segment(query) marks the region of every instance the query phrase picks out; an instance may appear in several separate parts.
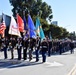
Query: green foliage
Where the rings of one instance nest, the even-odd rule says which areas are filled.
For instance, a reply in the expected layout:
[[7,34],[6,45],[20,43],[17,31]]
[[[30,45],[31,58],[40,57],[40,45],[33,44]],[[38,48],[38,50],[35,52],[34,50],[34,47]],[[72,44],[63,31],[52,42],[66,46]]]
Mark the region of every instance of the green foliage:
[[38,16],[39,16],[42,27],[45,33],[45,35],[49,35],[50,31],[51,32],[52,38],[64,38],[69,36],[69,32],[67,32],[67,30],[61,27],[53,25],[49,25],[46,19],[47,19],[51,22],[52,17],[53,19],[52,10],[51,6],[49,6],[46,2],[42,2],[42,0],[9,0],[12,6],[13,6],[12,13],[13,11],[13,16],[16,17],[16,12],[17,14],[18,12],[21,17],[25,16],[27,20],[27,15],[29,12],[35,24],[36,18]]
[[42,0],[9,0],[11,4],[13,7],[12,11],[14,16],[16,15],[16,11],[17,12],[23,17],[23,11],[25,11],[25,14],[30,13],[33,18],[34,14],[36,17],[38,13],[40,17],[46,20],[46,18],[48,18],[52,19],[52,17],[50,17],[52,13],[52,11],[51,6],[47,6],[49,5],[45,2],[42,2]]
[[52,13],[51,5],[50,7],[46,2],[42,2],[42,0],[9,0],[12,6],[13,6],[12,13],[13,11],[13,16],[16,17],[16,13],[20,13],[19,14],[22,18],[24,15],[23,11],[24,12],[25,12],[26,19],[27,19],[27,15],[29,12],[34,22],[34,24],[37,16],[37,14],[40,18],[40,21],[42,26],[45,31],[46,31],[50,28],[47,27],[49,27],[47,22],[46,19],[47,19],[47,17],[50,22],[53,16]]
[[65,29],[61,27],[54,25],[50,25],[49,30],[50,31],[53,38],[64,38],[69,36],[69,32]]
[[65,39],[67,35],[67,38],[69,36],[69,32],[64,28],[63,29],[63,35],[62,35]]

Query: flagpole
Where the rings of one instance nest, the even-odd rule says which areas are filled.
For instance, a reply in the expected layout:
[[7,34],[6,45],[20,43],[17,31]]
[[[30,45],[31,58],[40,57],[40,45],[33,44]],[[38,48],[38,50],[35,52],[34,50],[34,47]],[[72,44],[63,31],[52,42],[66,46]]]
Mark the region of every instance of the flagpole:
[[[24,32],[23,37],[23,49],[25,45],[25,41],[24,37],[26,33],[25,32],[24,30],[23,34]],[[25,18],[25,11],[23,11],[23,18]]]
[[[29,61],[33,60],[32,59],[32,53],[31,55],[32,51],[30,47],[32,46],[30,46],[31,42],[30,35],[30,28],[28,26],[29,38]],[[27,15],[29,16],[29,11]]]
[[[31,50],[30,50],[31,48],[30,48],[30,29],[28,29],[28,31],[26,29],[27,33],[25,33],[25,36],[27,34],[29,35],[28,37],[29,45],[28,45],[28,50],[29,50],[29,61],[31,61]],[[23,11],[23,15],[25,19],[25,11]],[[27,22],[28,22],[28,14],[27,14],[27,22],[26,23],[28,25],[28,23]],[[23,43],[25,47],[25,42]],[[29,27],[28,27],[29,28]],[[28,33],[29,33],[29,34]],[[24,41],[25,41],[25,40]]]
[[12,41],[13,40],[12,35],[12,27],[11,30],[11,40],[10,38],[11,42],[11,59],[13,59],[13,52]]
[[[18,11],[16,9],[15,13],[16,11],[16,19],[18,23],[17,17],[18,13],[17,14]],[[18,27],[19,30],[19,25],[17,25]],[[17,32],[18,34],[18,29]]]

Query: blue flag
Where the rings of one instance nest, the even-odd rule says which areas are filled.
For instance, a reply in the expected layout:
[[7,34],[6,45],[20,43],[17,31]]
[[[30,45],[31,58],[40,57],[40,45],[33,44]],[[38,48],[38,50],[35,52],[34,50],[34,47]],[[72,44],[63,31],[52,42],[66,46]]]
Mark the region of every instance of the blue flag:
[[28,15],[28,29],[30,37],[31,38],[36,38],[36,31],[35,33],[36,28],[35,28],[34,24],[30,15]]
[[36,32],[31,30],[30,31],[30,38],[36,38]]
[[28,30],[27,21],[26,23],[26,18],[25,17],[23,18],[24,24],[24,30]]
[[32,20],[31,16],[29,14],[28,16],[28,28],[31,30],[36,30],[36,29]]

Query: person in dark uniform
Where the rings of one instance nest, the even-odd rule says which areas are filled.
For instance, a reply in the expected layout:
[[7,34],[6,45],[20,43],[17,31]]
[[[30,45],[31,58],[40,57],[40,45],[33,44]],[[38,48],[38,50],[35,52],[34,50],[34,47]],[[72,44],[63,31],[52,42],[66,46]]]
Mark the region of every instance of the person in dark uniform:
[[21,55],[22,47],[22,43],[20,39],[19,40],[17,44],[17,48],[18,56],[18,60],[21,60]]
[[7,48],[5,43],[2,43],[4,52],[4,58],[7,59]]
[[4,40],[2,44],[4,53],[4,58],[7,59],[7,48],[8,46],[6,38],[4,38]]
[[1,44],[2,42],[1,47],[1,51],[5,51],[3,50],[4,46],[3,48],[4,40],[6,39],[2,38],[1,39]]
[[35,47],[36,52],[35,50],[36,56],[36,62],[40,61],[39,60],[39,55],[40,43],[40,37],[37,37],[36,42],[36,49]]
[[29,61],[31,61],[33,57],[32,55],[33,51],[33,47],[35,46],[36,39],[30,38],[29,41],[29,47],[28,45],[29,49]]
[[74,42],[72,40],[70,43],[70,50],[71,54],[74,53]]
[[27,58],[27,50],[29,42],[28,44],[28,38],[24,38],[22,43],[23,49],[23,59],[26,60]]
[[10,43],[11,55],[11,59],[14,59],[14,50],[13,50],[16,44],[16,42],[15,38],[11,37],[13,38],[10,38]]
[[47,39],[43,39],[42,44],[41,42],[41,46],[42,50],[41,48],[42,56],[42,61],[45,62],[46,62],[46,54],[48,50],[48,44],[46,40]]
[[2,45],[1,47],[2,44],[2,40],[0,35],[0,52],[1,50]]
[[59,46],[59,53],[61,56],[62,53],[63,45],[62,41],[60,41]]
[[51,55],[51,51],[52,47],[53,43],[52,45],[52,40],[49,39],[48,42],[49,46],[48,51],[48,55],[50,58]]

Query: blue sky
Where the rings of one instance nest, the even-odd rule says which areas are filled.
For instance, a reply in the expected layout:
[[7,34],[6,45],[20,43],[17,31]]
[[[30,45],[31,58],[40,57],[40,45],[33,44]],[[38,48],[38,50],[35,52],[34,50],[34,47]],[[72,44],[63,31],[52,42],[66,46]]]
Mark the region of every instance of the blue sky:
[[58,21],[58,25],[62,27],[64,27],[70,32],[71,32],[75,31],[76,33],[76,0],[42,0],[45,1],[47,3],[48,3],[49,6],[50,4],[53,12],[53,17],[52,21]]
[[1,16],[2,12],[8,15],[12,15],[11,8],[12,10],[12,7],[10,3],[9,4],[9,0],[0,0],[0,14]]
[[[62,27],[64,27],[70,32],[71,32],[75,31],[76,33],[76,0],[41,0],[44,1],[49,5],[51,6],[53,14],[53,18],[52,21],[58,21],[58,25]],[[0,14],[2,14],[2,12],[3,12],[8,15],[12,15],[11,8],[12,10],[12,6],[10,6],[9,0],[1,0],[0,3]]]

